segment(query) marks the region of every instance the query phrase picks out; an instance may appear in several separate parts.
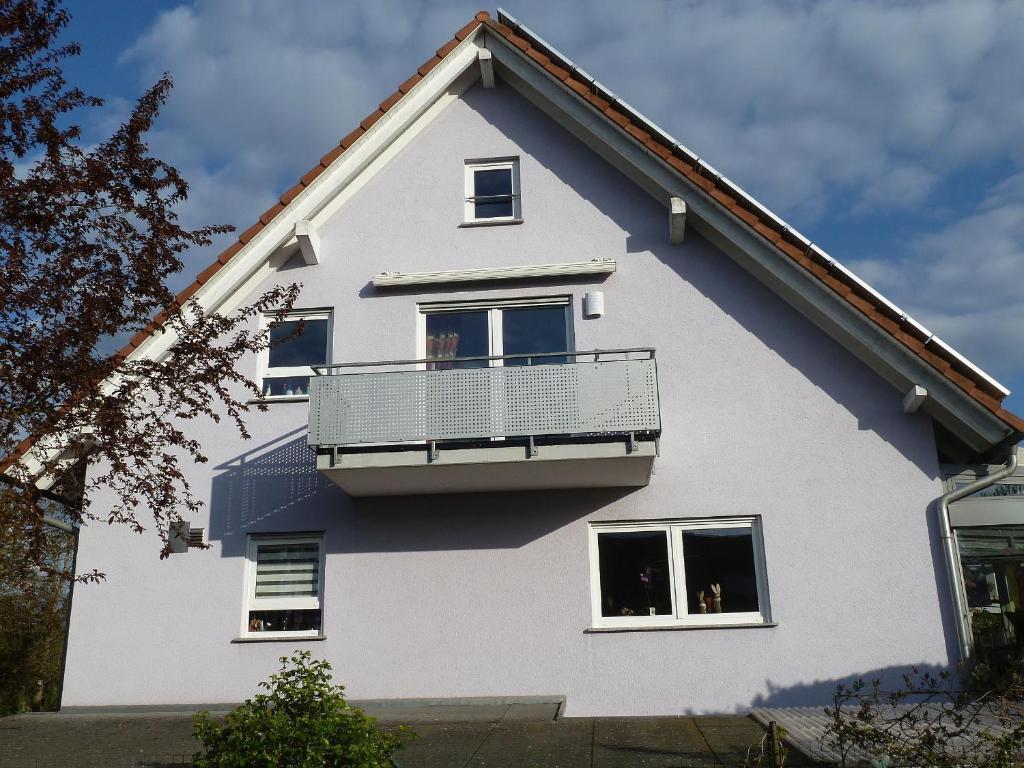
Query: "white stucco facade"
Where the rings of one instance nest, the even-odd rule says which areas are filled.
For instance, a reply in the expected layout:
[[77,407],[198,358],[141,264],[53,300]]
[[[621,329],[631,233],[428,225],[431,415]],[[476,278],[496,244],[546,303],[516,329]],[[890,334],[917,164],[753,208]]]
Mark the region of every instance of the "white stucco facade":
[[[75,589],[63,699],[64,706],[181,704],[241,701],[276,667],[276,658],[300,646],[330,660],[352,699],[564,695],[567,716],[732,712],[760,704],[821,704],[838,681],[881,670],[949,662],[950,630],[931,502],[943,492],[931,421],[925,414],[904,415],[902,395],[691,229],[682,244],[669,243],[666,210],[502,82],[491,91],[476,85],[450,105],[320,228],[321,264],[291,263],[248,297],[277,282],[303,282],[299,307],[331,309],[335,361],[403,359],[416,356],[416,302],[474,298],[570,295],[576,348],[654,347],[657,351],[663,431],[653,479],[647,488],[353,499],[318,475],[305,441],[306,403],[282,401],[248,417],[252,440],[242,442],[229,424],[190,423],[211,461],[187,469],[193,489],[208,501],[207,517],[189,522],[208,529],[211,549],[158,559],[156,539],[100,524],[86,525],[81,535],[78,568],[106,571],[106,582]],[[653,519],[760,515],[773,627],[591,633],[589,522]],[[323,640],[234,644],[243,614],[246,541],[250,534],[322,531],[326,547]],[[586,261],[614,257],[619,267],[609,278],[377,291],[369,282],[375,273]],[[520,158],[523,224],[462,229],[464,160],[509,155]],[[580,309],[586,290],[604,291],[606,314],[585,320]],[[106,501],[100,494],[91,502],[101,515]]]

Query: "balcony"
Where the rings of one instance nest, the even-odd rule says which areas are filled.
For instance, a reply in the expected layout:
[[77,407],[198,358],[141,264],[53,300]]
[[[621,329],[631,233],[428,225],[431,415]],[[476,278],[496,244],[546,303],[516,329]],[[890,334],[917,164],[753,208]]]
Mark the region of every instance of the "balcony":
[[366,363],[348,363],[319,367],[311,381],[308,442],[317,451],[317,469],[354,497],[370,496],[608,487],[640,487],[648,484],[655,459],[660,428],[657,374],[653,348],[600,351]]

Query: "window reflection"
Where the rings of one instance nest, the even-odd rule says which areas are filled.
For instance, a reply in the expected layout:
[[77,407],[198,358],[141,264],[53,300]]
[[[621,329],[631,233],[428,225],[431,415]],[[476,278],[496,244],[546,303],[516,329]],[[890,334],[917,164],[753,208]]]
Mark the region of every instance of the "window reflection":
[[[514,215],[512,168],[499,168],[495,169],[478,170],[474,172],[474,209],[474,214],[476,219],[499,218],[510,218]],[[492,198],[482,200],[478,198]]]
[[[524,308],[503,310],[502,328],[504,355],[568,351],[567,312],[564,306]],[[551,364],[568,362],[565,356],[543,357],[532,360],[533,364]],[[526,365],[532,361],[525,358],[514,358],[505,361],[505,365]]]
[[[328,321],[324,319],[293,319],[275,323],[270,329],[269,365],[271,368],[322,365],[327,364],[328,332]],[[292,336],[302,322],[302,329],[300,335]]]

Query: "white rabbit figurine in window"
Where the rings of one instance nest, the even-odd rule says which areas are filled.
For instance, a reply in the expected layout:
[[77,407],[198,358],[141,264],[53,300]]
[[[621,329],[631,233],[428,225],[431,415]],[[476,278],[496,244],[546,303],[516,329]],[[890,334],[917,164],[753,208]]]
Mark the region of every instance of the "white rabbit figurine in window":
[[721,585],[716,583],[710,585],[712,596],[712,602],[713,606],[712,611],[715,613],[722,613],[722,606]]
[[700,614],[707,614],[707,606],[705,603],[705,592],[702,590],[698,592],[698,606]]

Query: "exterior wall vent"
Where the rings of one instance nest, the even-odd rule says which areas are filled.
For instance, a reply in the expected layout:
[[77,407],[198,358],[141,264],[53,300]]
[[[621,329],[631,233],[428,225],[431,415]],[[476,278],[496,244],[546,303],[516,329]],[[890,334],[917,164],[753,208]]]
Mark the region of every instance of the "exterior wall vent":
[[171,553],[185,553],[190,548],[204,548],[206,544],[206,528],[191,527],[187,521],[181,520],[171,524],[168,534],[169,549]]

